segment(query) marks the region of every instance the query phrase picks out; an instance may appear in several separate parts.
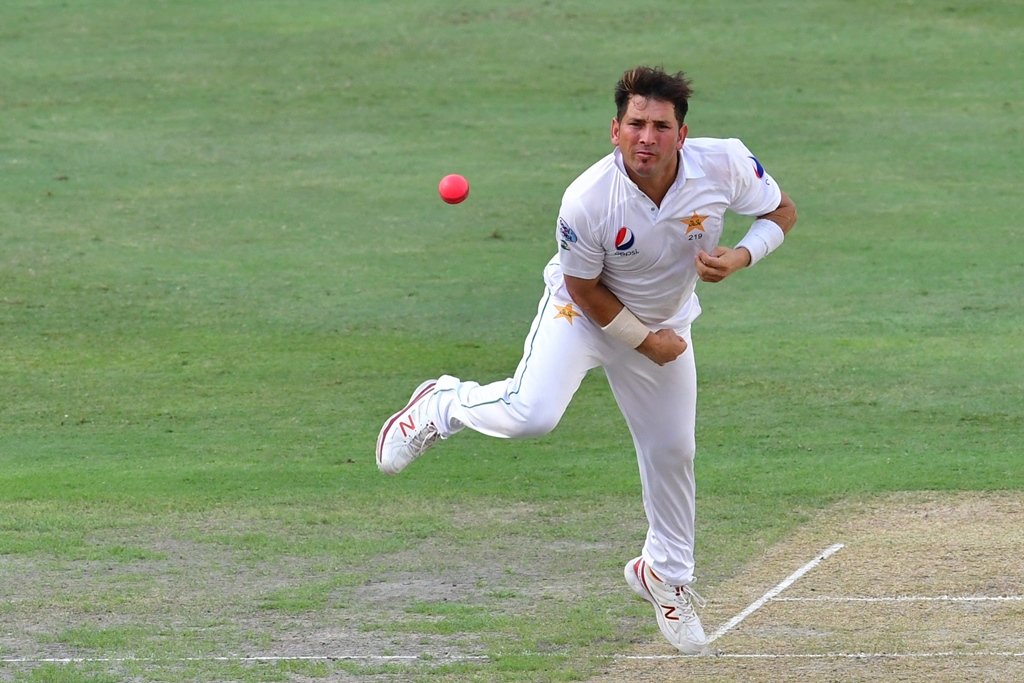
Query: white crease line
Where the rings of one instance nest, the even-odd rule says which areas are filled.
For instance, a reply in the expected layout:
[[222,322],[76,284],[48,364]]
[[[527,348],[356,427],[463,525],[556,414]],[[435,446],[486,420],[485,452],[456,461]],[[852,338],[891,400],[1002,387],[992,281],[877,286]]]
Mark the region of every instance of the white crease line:
[[440,663],[478,661],[487,661],[491,658],[486,656],[428,655],[351,655],[243,656],[148,657],[50,657],[0,658],[0,664],[48,664],[109,663],[145,663],[220,662],[244,663],[269,662],[324,661],[424,662],[422,663]]
[[788,654],[766,653],[710,653],[702,655],[613,655],[614,659],[641,660],[664,660],[697,658],[706,659],[770,659],[774,660],[791,659],[915,659],[938,658],[1024,658],[1024,652],[953,652],[879,653],[846,653],[835,652],[831,653],[798,653]]
[[785,654],[731,654],[711,655],[720,658],[753,659],[831,659],[843,658],[847,659],[906,658],[912,659],[925,658],[967,658],[990,657],[1024,657],[1024,652],[952,652],[870,653],[855,653]]
[[735,627],[751,614],[778,595],[796,581],[823,561],[844,547],[843,543],[837,543],[827,548],[806,564],[777,585],[734,617],[708,638],[708,644],[713,642]]
[[[483,662],[492,661],[486,656],[350,655],[311,655],[307,656],[225,656],[166,658],[154,657],[98,657],[0,658],[0,664],[49,664],[186,663],[220,662],[243,663],[315,661],[321,662],[342,661],[359,661],[420,663]],[[652,661],[696,658],[711,659],[769,659],[774,660],[797,659],[915,659],[938,658],[1024,658],[1024,652],[995,651],[991,652],[975,652],[843,653],[839,652],[825,653],[710,653],[702,655],[640,655],[618,654],[608,656],[616,660],[648,660]],[[536,656],[558,656],[558,653],[529,653]]]
[[956,596],[943,595],[939,596],[903,596],[881,597],[840,597],[821,596],[799,597],[779,597],[773,598],[773,602],[862,602],[875,603],[926,602],[1007,602],[1024,601],[1024,596]]

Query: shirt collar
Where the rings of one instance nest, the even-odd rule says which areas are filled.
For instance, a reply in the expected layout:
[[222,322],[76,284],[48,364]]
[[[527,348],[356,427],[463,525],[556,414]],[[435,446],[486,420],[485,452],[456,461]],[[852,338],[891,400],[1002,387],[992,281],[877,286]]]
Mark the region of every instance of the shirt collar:
[[[677,176],[669,190],[683,186],[687,178],[700,178],[705,176],[704,172],[697,156],[690,152],[689,148],[684,144],[682,150],[678,153],[681,172],[677,172]],[[617,168],[628,178],[628,174],[625,168],[621,152],[617,146],[613,153],[614,162]]]
[[690,149],[685,143],[680,153],[680,163],[683,170],[683,174],[678,174],[677,177],[690,178],[700,178],[705,176],[699,157],[694,153]]

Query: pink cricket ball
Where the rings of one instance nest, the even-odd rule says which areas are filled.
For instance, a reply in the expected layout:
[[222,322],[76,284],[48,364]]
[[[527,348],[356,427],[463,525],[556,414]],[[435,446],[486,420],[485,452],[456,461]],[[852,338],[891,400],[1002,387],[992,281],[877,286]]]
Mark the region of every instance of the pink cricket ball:
[[469,191],[469,184],[464,176],[457,174],[449,174],[442,178],[439,184],[438,189],[439,194],[443,201],[449,204],[457,204],[462,202],[468,197]]

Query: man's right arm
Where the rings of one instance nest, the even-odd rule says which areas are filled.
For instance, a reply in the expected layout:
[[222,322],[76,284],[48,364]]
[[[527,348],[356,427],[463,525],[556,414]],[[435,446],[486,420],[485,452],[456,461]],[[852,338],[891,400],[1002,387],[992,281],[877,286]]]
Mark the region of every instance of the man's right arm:
[[[572,299],[588,317],[591,321],[606,329],[622,314],[630,315],[620,300],[601,282],[600,278],[586,279],[563,275],[566,287]],[[659,365],[663,365],[674,360],[686,350],[687,346],[685,340],[677,335],[673,330],[663,329],[652,332],[650,330],[635,349]]]

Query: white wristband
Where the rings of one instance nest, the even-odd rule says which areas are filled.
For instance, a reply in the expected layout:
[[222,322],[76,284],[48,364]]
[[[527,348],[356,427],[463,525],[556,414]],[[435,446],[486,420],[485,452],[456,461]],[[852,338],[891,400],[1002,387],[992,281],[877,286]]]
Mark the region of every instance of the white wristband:
[[747,233],[736,246],[746,248],[751,257],[750,267],[752,266],[783,243],[785,233],[777,223],[768,219],[757,219],[753,223]]
[[611,322],[602,327],[603,331],[626,344],[631,348],[637,348],[646,338],[650,331],[625,305]]

